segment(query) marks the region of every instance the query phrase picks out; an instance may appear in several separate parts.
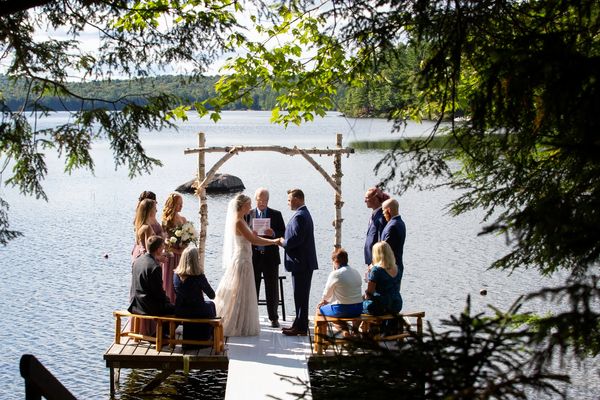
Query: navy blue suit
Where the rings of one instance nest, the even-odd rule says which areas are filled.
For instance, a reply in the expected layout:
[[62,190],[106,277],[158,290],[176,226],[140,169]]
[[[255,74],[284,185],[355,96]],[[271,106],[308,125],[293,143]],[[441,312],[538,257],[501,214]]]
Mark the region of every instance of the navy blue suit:
[[292,273],[292,281],[294,292],[294,297],[296,317],[292,325],[293,329],[304,332],[308,331],[309,300],[312,276],[314,271],[318,266],[314,236],[314,230],[312,218],[306,206],[301,206],[296,211],[291,218],[286,227],[283,245],[285,252],[285,256],[284,265],[286,270]]
[[386,225],[386,221],[383,212],[382,208],[380,208],[372,213],[367,232],[364,248],[364,258],[366,266],[372,264],[372,248],[374,244],[380,241],[382,237],[382,233]]
[[403,270],[403,250],[406,234],[406,229],[405,224],[402,220],[400,215],[398,215],[389,220],[383,231],[381,239],[390,245],[394,253],[399,274],[402,276]]

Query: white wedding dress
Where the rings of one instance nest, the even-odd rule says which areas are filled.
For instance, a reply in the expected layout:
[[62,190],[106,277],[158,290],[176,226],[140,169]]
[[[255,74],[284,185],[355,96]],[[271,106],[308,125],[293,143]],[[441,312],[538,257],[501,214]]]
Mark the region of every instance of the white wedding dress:
[[231,252],[231,254],[223,254],[225,272],[219,284],[216,292],[215,301],[217,315],[223,318],[224,336],[255,336],[260,333],[260,329],[257,300],[253,268],[251,243],[242,236],[233,233],[231,249],[224,245],[224,252]]

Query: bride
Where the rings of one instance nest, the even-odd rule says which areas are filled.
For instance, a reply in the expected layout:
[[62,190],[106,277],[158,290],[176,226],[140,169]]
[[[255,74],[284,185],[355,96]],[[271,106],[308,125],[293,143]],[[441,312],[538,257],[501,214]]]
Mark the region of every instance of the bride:
[[239,194],[229,203],[226,219],[223,250],[223,267],[225,271],[217,289],[214,302],[216,307],[217,315],[223,318],[224,336],[253,336],[258,335],[260,331],[257,298],[253,269],[251,244],[266,246],[279,244],[276,239],[268,239],[257,236],[249,227],[243,217],[251,211],[251,200],[247,195]]

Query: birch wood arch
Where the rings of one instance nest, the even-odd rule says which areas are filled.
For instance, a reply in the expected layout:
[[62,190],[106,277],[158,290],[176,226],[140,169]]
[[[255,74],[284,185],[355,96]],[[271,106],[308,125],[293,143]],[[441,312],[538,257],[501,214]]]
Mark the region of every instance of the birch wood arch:
[[[234,156],[242,152],[263,151],[277,152],[287,155],[300,155],[317,170],[333,189],[335,194],[335,219],[333,223],[335,230],[334,247],[341,248],[341,229],[343,221],[341,211],[343,206],[341,180],[342,176],[341,163],[341,156],[344,154],[348,155],[354,153],[354,148],[342,148],[342,134],[336,134],[336,149],[319,149],[315,148],[307,149],[301,149],[296,146],[292,148],[273,145],[210,147],[206,147],[206,138],[204,132],[199,132],[198,137],[198,148],[184,150],[184,154],[198,154],[198,170],[196,180],[196,195],[199,199],[199,208],[200,230],[198,249],[200,265],[205,266],[206,241],[208,218],[206,195],[206,187],[221,166]],[[310,154],[333,156],[335,173],[330,176]],[[206,173],[205,164],[205,153],[222,152],[226,153]]]

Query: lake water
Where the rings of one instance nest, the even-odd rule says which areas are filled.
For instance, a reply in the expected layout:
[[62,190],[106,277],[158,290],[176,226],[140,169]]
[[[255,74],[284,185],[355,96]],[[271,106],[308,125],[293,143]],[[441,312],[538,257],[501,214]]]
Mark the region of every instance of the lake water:
[[[157,193],[160,213],[165,198],[176,186],[195,177],[197,156],[183,154],[184,149],[197,146],[197,132],[206,132],[207,146],[269,144],[303,148],[335,146],[335,133],[343,133],[345,147],[353,140],[391,139],[391,124],[381,119],[348,119],[334,113],[307,125],[285,128],[269,124],[269,112],[225,112],[219,124],[191,117],[189,121],[181,123],[179,131],[144,132],[143,142],[149,154],[161,160],[164,166],[145,176],[129,179],[125,169],[115,170],[111,150],[105,141],[94,145],[95,173],[81,170],[69,175],[63,174],[63,163],[50,153],[47,158],[49,170],[44,186],[49,198],[48,202],[22,196],[13,188],[0,186],[0,196],[9,202],[11,227],[25,234],[0,249],[3,277],[0,290],[4,311],[0,324],[0,363],[1,399],[18,399],[24,396],[23,382],[18,370],[20,355],[33,353],[79,399],[109,398],[109,375],[101,356],[113,340],[113,310],[127,308],[130,279],[130,252],[133,241],[132,221],[138,194],[145,189]],[[555,282],[532,271],[518,271],[510,275],[504,272],[487,270],[491,262],[508,251],[504,238],[491,236],[479,237],[483,213],[474,212],[454,218],[447,214],[445,207],[457,193],[444,189],[425,192],[410,191],[399,197],[400,211],[407,227],[402,288],[405,310],[425,310],[428,321],[438,327],[440,319],[461,311],[469,294],[474,312],[488,311],[488,303],[505,310],[520,295]],[[270,206],[283,212],[285,221],[292,215],[286,204],[286,190],[295,186],[303,189],[314,220],[320,268],[314,275],[311,297],[311,309],[318,302],[330,268],[329,257],[334,241],[334,192],[319,173],[302,158],[273,153],[239,153],[219,170],[241,177],[251,198],[257,186],[266,186],[271,192]],[[374,151],[361,151],[342,159],[343,222],[342,243],[349,253],[351,265],[362,270],[362,247],[370,213],[363,203],[364,192],[379,181],[372,169],[385,153]],[[222,274],[220,258],[225,210],[232,195],[208,196],[209,218],[206,261],[206,273],[215,290]],[[600,391],[597,370],[574,369],[573,399],[593,399]],[[194,382],[178,383],[176,379],[164,392],[164,397],[187,398],[198,398]],[[185,194],[182,214],[199,226],[197,198]],[[122,386],[116,398],[130,398],[126,388],[136,385],[135,375],[123,370]],[[403,136],[416,136],[426,134],[432,124],[409,124]],[[294,311],[290,276],[284,284],[286,311]],[[333,157],[315,157],[328,173],[333,173]],[[51,125],[65,121],[68,115],[59,113],[43,124]],[[208,170],[223,154],[207,154]],[[553,311],[548,305],[535,304],[535,311],[543,313]],[[485,297],[478,294],[483,287],[489,293]]]

